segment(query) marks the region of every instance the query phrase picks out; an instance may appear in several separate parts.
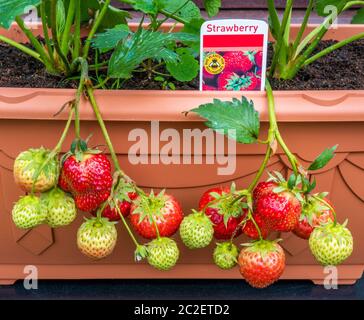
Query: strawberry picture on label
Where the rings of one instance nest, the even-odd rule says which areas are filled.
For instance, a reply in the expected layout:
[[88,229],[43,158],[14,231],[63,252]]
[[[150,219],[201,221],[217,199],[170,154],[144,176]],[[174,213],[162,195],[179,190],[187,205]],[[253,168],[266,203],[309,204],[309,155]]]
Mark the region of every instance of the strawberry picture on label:
[[268,27],[265,22],[257,20],[219,20],[205,22],[201,28],[201,61],[200,84],[200,90],[205,91],[259,91],[264,90],[265,78]]

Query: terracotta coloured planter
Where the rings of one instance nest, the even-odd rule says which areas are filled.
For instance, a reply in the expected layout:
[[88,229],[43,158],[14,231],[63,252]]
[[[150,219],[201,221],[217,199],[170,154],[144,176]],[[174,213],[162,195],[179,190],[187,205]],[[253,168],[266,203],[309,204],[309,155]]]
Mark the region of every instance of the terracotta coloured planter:
[[[67,116],[63,113],[57,116],[53,116],[63,104],[74,97],[74,90],[62,89],[30,89],[0,88],[0,284],[11,284],[24,277],[24,265],[37,265],[39,279],[123,278],[240,278],[239,270],[221,271],[211,263],[212,246],[204,250],[190,251],[180,244],[181,258],[177,267],[168,272],[159,272],[143,263],[133,263],[133,244],[120,225],[118,244],[113,254],[104,260],[96,262],[90,260],[81,254],[76,247],[76,232],[85,214],[80,213],[76,221],[68,227],[54,230],[44,226],[28,231],[22,231],[14,227],[11,218],[12,203],[22,194],[12,179],[13,160],[20,151],[41,145],[52,147],[58,139]],[[326,168],[317,173],[318,190],[329,191],[331,200],[337,209],[340,221],[347,216],[355,242],[353,255],[337,270],[341,284],[351,284],[361,277],[364,269],[364,239],[362,232],[364,225],[364,116],[364,91],[299,91],[295,92],[275,92],[278,116],[282,133],[292,150],[304,164],[312,160],[326,147],[339,144],[337,155]],[[264,156],[264,147],[253,145],[237,147],[237,171],[231,176],[216,175],[218,165],[198,164],[162,164],[132,165],[128,160],[128,149],[135,142],[128,142],[128,133],[136,127],[150,131],[151,120],[160,120],[160,129],[173,128],[181,133],[183,129],[204,128],[203,121],[194,115],[184,116],[182,112],[217,98],[228,100],[242,94],[226,93],[147,91],[98,91],[96,94],[105,120],[124,170],[143,187],[159,190],[165,188],[180,200],[186,214],[197,206],[199,198],[204,190],[214,185],[229,184],[235,180],[240,187],[248,185]],[[322,283],[326,275],[309,252],[307,242],[292,235],[282,234],[282,246],[286,249],[287,267],[282,279],[309,279],[317,283]],[[92,143],[96,145],[104,143],[88,102],[82,101],[81,111],[83,136],[93,133]],[[267,105],[265,93],[246,93],[261,113],[263,133],[267,128]],[[270,162],[269,170],[279,170],[288,175],[291,168],[279,149]],[[363,30],[363,26],[343,26],[329,33],[329,38],[339,39]],[[70,136],[65,145],[65,152],[71,141]],[[245,239],[239,238],[237,243],[242,243]],[[151,149],[146,156],[151,155]]]

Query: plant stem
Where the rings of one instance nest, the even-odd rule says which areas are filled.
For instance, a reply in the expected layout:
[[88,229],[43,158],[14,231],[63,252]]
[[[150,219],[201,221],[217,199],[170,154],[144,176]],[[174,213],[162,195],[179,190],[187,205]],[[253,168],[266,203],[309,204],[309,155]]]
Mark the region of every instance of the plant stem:
[[86,40],[83,52],[83,58],[86,59],[87,59],[89,50],[90,49],[91,41],[96,32],[100,25],[100,24],[102,21],[110,4],[111,0],[105,0],[105,2],[100,12],[96,18],[90,31]]
[[45,6],[44,2],[41,2],[40,6],[41,16],[42,21],[43,35],[47,48],[49,57],[51,62],[53,66],[55,65],[54,60],[53,50],[49,36],[48,30],[47,17]]
[[290,19],[293,4],[293,0],[287,0],[286,7],[284,12],[279,35],[277,40],[273,58],[270,69],[270,76],[273,76],[275,72],[276,66],[279,60],[280,52],[281,48],[283,47],[284,37],[287,27],[287,25]]
[[304,62],[303,66],[306,66],[312,63],[318,59],[342,47],[350,43],[360,39],[364,38],[364,32],[363,32],[346,39],[335,44],[321,51],[315,55],[309,58]]
[[31,49],[10,39],[2,35],[0,35],[0,41],[1,41],[10,45],[14,47],[28,55],[38,60],[38,61],[43,62],[43,61],[40,57],[39,53],[38,53]]
[[122,172],[113,146],[109,135],[104,122],[100,113],[100,111],[91,86],[87,84],[86,87],[87,93],[92,107],[95,115],[99,124],[101,130],[103,134],[105,140],[108,147],[116,170]]
[[265,157],[258,171],[258,172],[251,183],[248,188],[248,190],[250,193],[252,192],[259,181],[265,170],[271,156],[271,146],[269,145],[268,144],[266,152]]
[[292,48],[293,53],[295,52],[301,40],[308,23],[309,19],[309,18],[311,15],[314,4],[314,0],[309,0],[309,2],[304,18],[298,33]]
[[61,50],[64,55],[67,56],[67,52],[69,44],[69,37],[71,32],[71,28],[74,20],[76,4],[76,0],[70,0],[69,3],[68,10],[66,16],[66,20],[63,32],[62,31],[61,46]]
[[336,226],[337,222],[337,215],[335,209],[325,200],[317,196],[313,196],[315,199],[322,203],[326,206],[332,211],[334,218],[334,226]]
[[74,41],[74,46],[72,54],[73,60],[80,56],[81,48],[81,0],[76,0],[75,14],[74,31],[73,39]]
[[267,2],[268,6],[268,10],[270,19],[272,26],[272,34],[275,38],[279,35],[281,26],[280,27],[280,23],[277,11],[275,7],[275,3],[274,0],[268,0]]
[[54,73],[55,73],[54,67],[53,66],[43,47],[30,30],[25,26],[24,22],[21,17],[17,16],[19,17],[14,18],[21,30],[22,30],[41,57],[42,61],[46,67],[49,72]]
[[36,173],[34,174],[32,187],[31,192],[32,195],[34,195],[34,188],[39,176],[42,172],[45,167],[49,162],[50,161],[56,157],[61,150],[63,144],[65,139],[66,139],[70,126],[71,125],[74,112],[74,111],[73,107],[69,112],[69,114],[68,119],[61,136],[57,144],[54,148],[49,154],[45,161],[42,164]]
[[139,247],[140,245],[136,239],[133,233],[130,228],[121,212],[119,207],[115,201],[113,201],[114,203],[114,205],[119,214],[122,221],[129,235],[134,243],[136,247]]
[[57,32],[56,20],[57,22],[56,16],[57,4],[57,0],[51,0],[50,4],[51,8],[50,10],[51,12],[50,18],[51,24],[51,30],[54,47],[57,53],[61,59],[66,69],[66,73],[69,75],[71,74],[71,70],[67,58],[64,56],[60,47]]
[[297,176],[298,172],[297,166],[298,162],[296,158],[289,149],[285,143],[279,131],[276,118],[274,97],[272,89],[268,79],[266,79],[266,90],[268,101],[268,106],[271,128],[273,130],[274,130],[276,140],[282,148],[288,158],[288,159],[291,164],[293,171]]

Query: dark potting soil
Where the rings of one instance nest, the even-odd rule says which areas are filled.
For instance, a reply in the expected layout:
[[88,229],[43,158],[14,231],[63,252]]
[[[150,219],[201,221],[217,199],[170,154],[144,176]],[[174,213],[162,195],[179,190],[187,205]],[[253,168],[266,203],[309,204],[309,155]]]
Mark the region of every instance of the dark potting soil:
[[[353,89],[355,90],[364,89],[364,40],[362,39],[346,46],[318,60],[300,71],[294,80],[288,80],[282,81],[275,79],[271,79],[272,87],[277,90],[328,90]],[[0,42],[0,87],[22,87],[45,88],[77,88],[77,82],[73,80],[67,80],[47,73],[42,64],[34,59],[24,54],[18,50]],[[127,89],[139,89],[143,90],[152,89],[161,89],[161,83],[149,80],[145,73],[135,73],[133,78],[122,82],[122,88]],[[190,82],[185,83],[173,81],[177,90],[198,90],[199,82],[198,78]],[[319,51],[335,43],[335,41],[322,41],[319,45],[316,51]],[[270,44],[268,55],[268,66],[270,60],[272,48]],[[158,70],[162,72],[165,70]]]

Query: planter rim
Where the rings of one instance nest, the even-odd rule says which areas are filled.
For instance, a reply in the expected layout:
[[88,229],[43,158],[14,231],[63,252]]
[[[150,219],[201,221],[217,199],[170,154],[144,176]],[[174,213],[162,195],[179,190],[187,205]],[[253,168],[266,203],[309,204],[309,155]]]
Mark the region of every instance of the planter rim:
[[[186,115],[182,113],[203,104],[211,102],[215,98],[227,101],[233,98],[239,99],[243,96],[253,100],[256,109],[260,112],[262,121],[268,121],[267,108],[267,101],[265,92],[233,92],[161,91],[121,90],[96,90],[95,94],[99,101],[104,119],[108,121],[150,121],[154,120],[165,121],[204,121],[196,115],[190,114]],[[280,122],[341,122],[345,121],[364,122],[364,116],[364,90],[354,91],[276,91],[275,96],[277,115]],[[54,116],[65,103],[72,100],[75,94],[75,89],[38,89],[4,88],[0,90],[0,119],[60,120],[65,120],[68,112],[63,112],[55,118]],[[80,107],[80,114],[83,120],[95,120],[92,109],[84,98]]]

